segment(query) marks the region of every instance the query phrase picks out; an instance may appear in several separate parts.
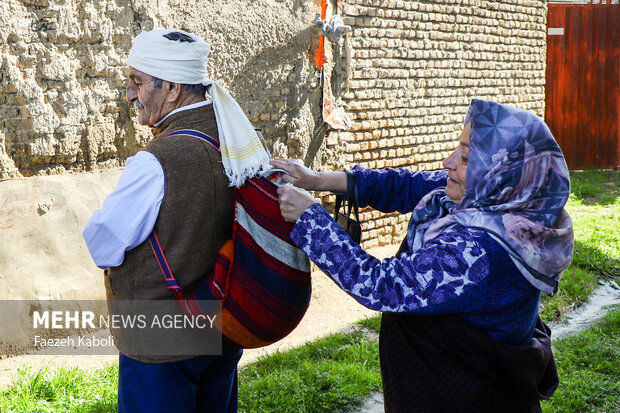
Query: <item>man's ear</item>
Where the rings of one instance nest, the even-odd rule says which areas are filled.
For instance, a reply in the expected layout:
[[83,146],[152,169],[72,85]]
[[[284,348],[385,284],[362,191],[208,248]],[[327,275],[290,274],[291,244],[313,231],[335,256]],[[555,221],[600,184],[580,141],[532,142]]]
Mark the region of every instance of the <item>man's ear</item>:
[[177,102],[180,97],[182,93],[182,85],[179,83],[165,82],[168,84],[163,86],[167,88],[167,93],[166,100],[167,102],[172,103]]

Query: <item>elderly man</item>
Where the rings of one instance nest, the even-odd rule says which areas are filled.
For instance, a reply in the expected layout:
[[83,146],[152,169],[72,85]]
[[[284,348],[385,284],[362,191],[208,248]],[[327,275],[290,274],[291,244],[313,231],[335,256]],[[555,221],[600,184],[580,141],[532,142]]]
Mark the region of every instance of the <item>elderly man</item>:
[[[128,58],[129,77],[125,98],[137,108],[138,122],[151,128],[154,136],[144,149],[128,160],[115,191],[106,198],[102,209],[95,211],[83,234],[95,263],[105,271],[104,281],[108,300],[156,300],[172,298],[147,238],[155,231],[173,272],[184,292],[192,292],[203,278],[213,270],[218,251],[231,236],[233,217],[233,186],[239,186],[245,179],[268,167],[269,157],[239,105],[221,86],[207,77],[207,57],[211,47],[199,37],[179,30],[155,30],[137,35]],[[120,351],[118,403],[119,412],[155,412],[188,411],[230,412],[237,410],[237,365],[242,353],[240,349],[224,342],[221,356],[173,356],[126,355],[123,350],[128,347],[122,336],[114,336]],[[195,135],[206,136],[212,141],[197,139]],[[243,149],[244,157],[234,157]],[[212,99],[206,100],[206,91]]]

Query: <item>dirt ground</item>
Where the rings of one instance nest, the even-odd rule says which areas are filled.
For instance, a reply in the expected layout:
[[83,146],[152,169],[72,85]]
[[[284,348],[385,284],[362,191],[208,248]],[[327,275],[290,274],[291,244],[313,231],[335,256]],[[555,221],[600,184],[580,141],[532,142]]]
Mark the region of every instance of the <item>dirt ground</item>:
[[[376,312],[367,309],[359,304],[335,285],[333,281],[317,269],[312,275],[313,291],[311,303],[307,313],[296,330],[284,339],[270,346],[259,349],[245,350],[239,365],[243,366],[254,361],[262,356],[296,347],[333,333],[341,331],[357,320],[376,314]],[[33,354],[6,358],[0,361],[0,388],[6,388],[17,377],[19,366],[30,366],[35,370],[42,368],[65,367],[71,367],[76,366],[83,369],[92,369],[99,368],[118,359],[118,355],[64,355],[66,356]],[[368,253],[380,259],[395,255],[399,245],[371,249]]]

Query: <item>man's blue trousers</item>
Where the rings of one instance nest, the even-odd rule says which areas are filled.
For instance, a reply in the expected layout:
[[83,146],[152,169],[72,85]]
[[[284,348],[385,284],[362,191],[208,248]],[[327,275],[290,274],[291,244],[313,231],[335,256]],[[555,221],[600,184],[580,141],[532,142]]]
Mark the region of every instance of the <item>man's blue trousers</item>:
[[139,362],[121,354],[119,364],[118,413],[158,413],[195,413],[199,412],[228,413],[237,412],[237,365],[242,353],[241,349],[228,347],[224,345],[220,356],[200,356],[178,362],[150,364]]

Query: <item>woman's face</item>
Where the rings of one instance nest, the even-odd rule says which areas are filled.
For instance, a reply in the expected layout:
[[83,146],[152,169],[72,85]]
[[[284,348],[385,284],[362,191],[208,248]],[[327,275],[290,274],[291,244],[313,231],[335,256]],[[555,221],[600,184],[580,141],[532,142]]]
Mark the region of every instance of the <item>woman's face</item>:
[[464,128],[459,138],[459,145],[455,151],[450,156],[444,160],[443,164],[446,169],[448,169],[448,175],[447,184],[445,192],[457,206],[462,201],[464,194],[469,151],[471,123],[468,123]]

